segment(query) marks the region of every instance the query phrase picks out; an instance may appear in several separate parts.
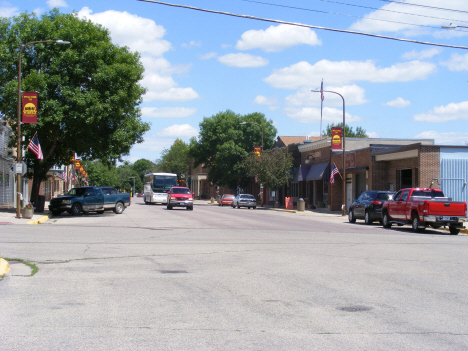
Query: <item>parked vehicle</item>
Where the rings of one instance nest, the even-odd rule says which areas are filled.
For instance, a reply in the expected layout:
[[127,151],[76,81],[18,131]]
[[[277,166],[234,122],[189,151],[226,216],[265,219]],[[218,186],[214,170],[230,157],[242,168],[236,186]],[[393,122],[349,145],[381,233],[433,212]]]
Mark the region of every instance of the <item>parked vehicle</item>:
[[393,199],[384,203],[382,210],[382,223],[385,228],[390,228],[393,223],[400,225],[411,224],[414,232],[422,231],[428,226],[435,228],[439,228],[443,226],[448,226],[451,234],[457,235],[463,227],[463,221],[466,221],[467,211],[467,202],[456,202],[444,196],[443,192],[439,189],[419,188],[409,188],[400,190]]
[[52,199],[49,204],[49,211],[51,211],[54,216],[58,216],[63,212],[67,212],[75,216],[79,215],[83,212],[96,212],[101,214],[108,210],[113,210],[116,214],[120,214],[124,211],[126,207],[130,206],[130,194],[126,193],[118,193],[115,188],[105,187],[77,187],[72,189],[65,195]]
[[257,204],[256,200],[254,196],[250,194],[239,194],[234,198],[231,206],[234,208],[237,206],[237,208],[246,207],[249,209],[251,208],[256,209]]
[[395,192],[370,190],[362,193],[353,203],[350,207],[348,217],[350,223],[355,223],[357,219],[363,219],[366,224],[370,224],[377,220],[381,221],[381,210],[383,205],[387,200],[391,199]]
[[230,194],[225,194],[220,198],[219,202],[219,206],[230,205],[232,205],[233,200],[235,197],[234,195]]
[[184,207],[188,210],[193,210],[193,195],[189,188],[185,187],[172,187],[167,193],[167,209],[171,211],[173,207]]

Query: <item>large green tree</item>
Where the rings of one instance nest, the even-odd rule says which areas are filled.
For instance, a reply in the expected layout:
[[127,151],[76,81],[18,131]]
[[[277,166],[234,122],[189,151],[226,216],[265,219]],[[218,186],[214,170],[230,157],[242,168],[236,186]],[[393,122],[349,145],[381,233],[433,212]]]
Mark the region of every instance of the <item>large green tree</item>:
[[[364,138],[368,138],[368,136],[366,132],[362,127],[358,126],[356,127],[356,131],[352,130],[354,129],[348,125],[346,125],[345,128],[345,137]],[[342,128],[343,127],[343,123],[341,122],[336,124],[336,125],[332,123],[332,125],[328,124],[326,130],[321,133],[325,136],[331,137],[332,135],[332,128],[334,127],[338,127]]]
[[[39,40],[59,39],[70,41],[70,45],[40,44],[26,46],[22,54],[22,91],[38,91],[38,124],[22,125],[22,134],[27,142],[37,133],[44,156],[42,161],[37,160],[36,156],[30,152],[25,152],[25,160],[33,171],[32,200],[38,195],[40,182],[46,179],[47,172],[53,165],[70,164],[70,156],[75,152],[84,159],[98,159],[106,163],[112,163],[129,153],[133,144],[143,142],[142,136],[150,127],[142,121],[139,106],[146,90],[137,83],[143,78],[143,68],[138,54],[130,52],[128,48],[112,44],[108,30],[87,20],[78,18],[76,14],[61,14],[55,9],[38,17],[34,14],[25,13],[13,18],[0,18],[0,111],[7,117],[15,132],[17,123],[18,59],[20,47],[24,44]],[[14,134],[9,146],[14,146],[17,138]]]
[[252,176],[257,176],[257,181],[272,190],[277,190],[282,186],[287,184],[292,177],[293,158],[288,151],[287,148],[282,148],[278,149],[275,149],[264,152],[262,156],[258,157],[255,153],[250,153],[248,157],[243,161],[248,175]]
[[155,163],[149,160],[145,159],[138,159],[132,166],[133,170],[139,175],[141,182],[144,182],[144,177],[146,174],[155,172],[157,167]]
[[[194,158],[195,166],[202,164],[209,169],[208,180],[218,185],[236,189],[236,185],[244,186],[251,179],[246,176],[245,167],[242,161],[246,158],[249,153],[253,151],[254,146],[261,146],[263,129],[263,136],[264,150],[272,149],[277,131],[271,120],[266,119],[264,115],[260,113],[253,113],[245,115],[240,115],[228,110],[208,118],[204,118],[200,125],[200,133],[198,139],[192,139],[190,146],[190,156]],[[241,125],[241,122],[252,122],[257,124],[248,123]]]
[[189,146],[185,142],[180,139],[176,139],[169,149],[164,149],[161,154],[161,158],[157,161],[157,165],[158,171],[162,172],[173,173],[177,174],[179,180],[181,179],[181,175],[186,174],[188,170],[189,158]]

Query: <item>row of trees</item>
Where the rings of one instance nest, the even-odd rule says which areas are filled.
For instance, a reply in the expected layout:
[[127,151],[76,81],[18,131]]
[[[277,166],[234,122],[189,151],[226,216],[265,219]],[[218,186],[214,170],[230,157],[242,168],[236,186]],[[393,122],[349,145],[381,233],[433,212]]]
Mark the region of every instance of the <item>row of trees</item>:
[[[24,47],[21,58],[22,91],[38,91],[39,120],[37,124],[25,124],[21,127],[22,135],[29,141],[36,132],[39,138],[44,157],[40,162],[33,153],[26,153],[24,159],[31,171],[26,175],[33,178],[31,200],[35,200],[38,196],[40,183],[46,179],[48,170],[55,165],[68,165],[73,153],[80,155],[87,170],[91,184],[115,186],[129,191],[135,177],[135,191],[142,191],[144,174],[150,171],[162,171],[180,174],[186,173],[188,160],[194,160],[195,166],[202,164],[209,169],[208,180],[215,184],[233,188],[246,185],[254,175],[268,187],[274,188],[288,180],[291,163],[288,155],[269,151],[273,145],[277,131],[272,122],[260,113],[240,115],[228,110],[204,119],[200,124],[200,134],[198,139],[192,138],[188,145],[179,139],[154,162],[142,159],[133,164],[125,163],[117,167],[116,163],[128,154],[133,144],[142,142],[144,134],[151,126],[141,120],[140,104],[145,90],[139,83],[143,77],[143,67],[138,53],[130,52],[128,48],[112,44],[108,29],[87,20],[78,18],[77,14],[62,14],[55,9],[39,17],[33,13],[24,13],[12,18],[0,18],[0,51],[2,55],[0,62],[0,110],[3,118],[8,121],[14,132],[9,147],[15,147],[17,138],[17,120],[19,55],[20,49],[24,44],[42,40],[57,39],[69,41],[71,45],[59,45],[38,43]],[[262,139],[265,152],[261,158],[256,158],[252,153],[254,146],[261,146]],[[356,134],[366,134],[359,127]]]

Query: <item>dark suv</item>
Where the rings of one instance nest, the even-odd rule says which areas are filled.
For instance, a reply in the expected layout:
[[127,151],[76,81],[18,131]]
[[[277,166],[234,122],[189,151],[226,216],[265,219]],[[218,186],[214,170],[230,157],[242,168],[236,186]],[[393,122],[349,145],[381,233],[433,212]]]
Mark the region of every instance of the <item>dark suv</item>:
[[371,191],[366,191],[361,194],[358,199],[354,201],[349,210],[348,218],[350,223],[354,223],[358,219],[363,219],[366,224],[370,224],[374,221],[378,220],[381,221],[381,212],[383,204],[388,200],[391,199],[395,192],[370,190]]
[[193,210],[193,195],[188,187],[172,187],[168,193],[167,204],[167,209],[171,211],[173,207],[186,207],[187,210]]

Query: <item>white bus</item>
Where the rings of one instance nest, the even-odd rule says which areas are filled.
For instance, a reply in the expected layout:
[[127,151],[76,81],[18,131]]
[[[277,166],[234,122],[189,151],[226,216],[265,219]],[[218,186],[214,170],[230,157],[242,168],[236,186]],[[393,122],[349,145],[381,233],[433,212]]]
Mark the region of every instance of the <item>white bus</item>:
[[166,204],[167,202],[167,192],[173,187],[177,185],[177,175],[172,173],[151,173],[145,175],[144,190],[144,200],[145,204],[159,203]]

